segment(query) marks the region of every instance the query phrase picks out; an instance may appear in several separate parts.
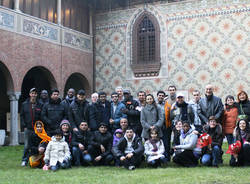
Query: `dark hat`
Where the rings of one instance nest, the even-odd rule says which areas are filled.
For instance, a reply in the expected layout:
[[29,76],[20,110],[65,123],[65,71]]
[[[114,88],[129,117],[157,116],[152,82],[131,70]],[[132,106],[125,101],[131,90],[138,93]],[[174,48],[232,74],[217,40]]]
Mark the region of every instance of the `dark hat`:
[[98,127],[99,128],[102,126],[108,127],[109,126],[105,123],[101,122]]
[[122,129],[116,129],[115,133],[113,134],[121,133],[119,134],[123,134],[123,133]]
[[71,127],[69,121],[65,119],[61,121],[60,126],[61,128],[62,126],[62,125],[66,124],[70,127]]
[[124,89],[123,92],[123,94],[130,94],[130,90],[126,89]]
[[82,89],[80,89],[77,94],[80,95],[85,95],[85,91]]
[[38,93],[36,92],[38,92],[36,88],[31,88],[29,92],[29,93],[34,92]]

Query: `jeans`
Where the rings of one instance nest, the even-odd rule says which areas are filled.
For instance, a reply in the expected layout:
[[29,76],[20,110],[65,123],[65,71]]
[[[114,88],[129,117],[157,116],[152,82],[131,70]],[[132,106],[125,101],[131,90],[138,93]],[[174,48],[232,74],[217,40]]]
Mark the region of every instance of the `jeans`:
[[113,155],[111,154],[106,155],[105,157],[101,157],[103,158],[98,162],[94,161],[94,164],[97,165],[110,165],[113,159]]
[[92,158],[90,154],[86,154],[81,151],[78,147],[73,147],[72,149],[73,159],[74,157],[74,162],[75,166],[79,166],[82,164],[80,163],[85,164],[89,164],[92,160]]
[[167,128],[166,128],[164,124],[164,127],[162,129],[163,136],[162,138],[165,149],[165,153],[164,154],[167,160],[170,161],[170,155],[171,141],[171,137],[172,129],[171,127]]
[[167,163],[167,160],[165,156],[163,156],[158,159],[153,160],[148,162],[149,166],[155,167],[155,168],[161,165],[162,164]]
[[220,147],[216,145],[216,147],[215,145],[212,149],[212,154],[204,154],[202,157],[202,161],[201,159],[202,164],[208,166],[212,164],[213,166],[217,166],[219,163],[219,162],[221,155],[221,149]]
[[229,145],[234,143],[234,139],[233,134],[227,134],[224,136],[226,136],[228,144]]
[[24,147],[22,161],[28,162],[29,156],[30,156],[29,152],[30,148],[30,138],[33,131],[28,129],[24,130]]

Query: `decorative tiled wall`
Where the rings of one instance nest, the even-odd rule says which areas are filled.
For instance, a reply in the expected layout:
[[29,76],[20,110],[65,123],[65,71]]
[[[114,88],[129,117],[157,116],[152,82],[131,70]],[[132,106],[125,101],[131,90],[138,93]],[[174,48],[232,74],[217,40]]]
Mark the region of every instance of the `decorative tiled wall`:
[[[189,1],[181,3],[163,4],[162,3],[140,7],[128,10],[123,10],[97,15],[96,48],[96,86],[97,90],[103,90],[110,93],[114,90],[116,86],[122,86],[126,88],[130,88],[134,95],[139,90],[144,90],[149,93],[155,93],[158,89],[166,90],[170,84],[175,84],[178,89],[190,92],[196,89],[203,91],[206,84],[210,83],[215,86],[215,94],[219,96],[224,97],[229,94],[235,95],[238,91],[243,89],[250,94],[250,2],[246,0],[239,1],[235,0],[204,0],[200,1]],[[134,20],[141,11],[149,11],[154,13],[161,27],[161,45],[166,45],[161,47],[161,63],[167,67],[161,69],[161,76],[153,78],[135,78],[130,68],[131,50],[131,30]]]

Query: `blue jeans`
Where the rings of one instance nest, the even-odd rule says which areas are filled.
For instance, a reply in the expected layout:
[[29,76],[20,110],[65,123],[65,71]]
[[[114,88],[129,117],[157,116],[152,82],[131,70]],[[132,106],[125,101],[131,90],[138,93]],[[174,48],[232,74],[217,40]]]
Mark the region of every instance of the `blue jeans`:
[[234,143],[234,139],[233,134],[227,134],[224,136],[226,136],[228,144],[229,145]]
[[28,162],[28,161],[30,154],[29,149],[30,151],[30,138],[33,131],[32,130],[26,129],[24,132],[24,147],[22,161]]
[[161,165],[162,164],[167,163],[167,160],[165,156],[163,156],[158,159],[153,160],[148,162],[149,165],[153,167],[157,167]]
[[204,154],[202,157],[202,161],[201,159],[202,164],[207,166],[211,165],[216,166],[219,164],[219,160],[221,156],[221,149],[220,147],[216,145],[216,147],[215,145],[212,149],[212,154]]
[[163,136],[162,138],[165,149],[165,151],[164,155],[165,155],[167,160],[170,161],[170,155],[171,141],[171,137],[172,129],[171,127],[167,128],[166,128],[164,124],[164,127],[162,129]]
[[82,164],[80,163],[85,164],[89,164],[92,160],[92,158],[90,154],[86,154],[81,151],[78,147],[73,147],[72,149],[73,159],[74,157],[74,162],[75,166],[79,166]]

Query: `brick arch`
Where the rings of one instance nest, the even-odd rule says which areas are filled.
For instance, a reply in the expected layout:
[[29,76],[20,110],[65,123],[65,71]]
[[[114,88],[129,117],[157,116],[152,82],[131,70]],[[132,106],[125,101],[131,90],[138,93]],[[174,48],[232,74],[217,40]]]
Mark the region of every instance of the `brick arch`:
[[[86,91],[86,95],[89,96],[90,96],[91,92],[91,86],[88,79],[82,74],[78,72],[73,72],[75,73],[71,73],[67,78],[67,79],[64,84],[64,94],[66,95],[67,90],[72,87],[77,86],[79,89],[75,89],[77,93],[77,90],[82,89],[84,89]],[[72,84],[72,82],[76,82],[77,80],[77,83]]]
[[5,59],[0,55],[0,72],[2,72],[6,80],[7,86],[7,90],[8,94],[10,92],[14,92],[15,88],[14,90],[14,84],[12,76],[9,69],[8,68],[2,61]]

